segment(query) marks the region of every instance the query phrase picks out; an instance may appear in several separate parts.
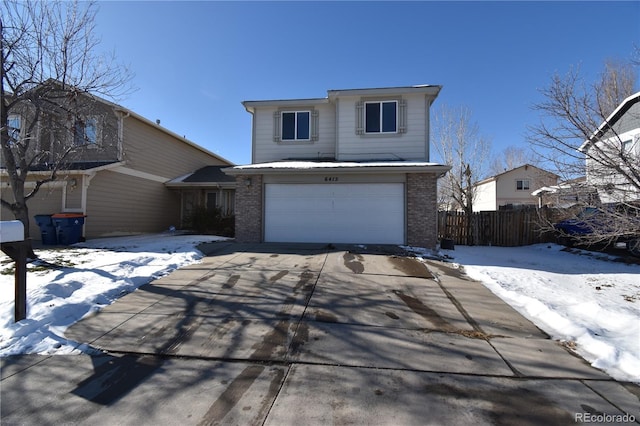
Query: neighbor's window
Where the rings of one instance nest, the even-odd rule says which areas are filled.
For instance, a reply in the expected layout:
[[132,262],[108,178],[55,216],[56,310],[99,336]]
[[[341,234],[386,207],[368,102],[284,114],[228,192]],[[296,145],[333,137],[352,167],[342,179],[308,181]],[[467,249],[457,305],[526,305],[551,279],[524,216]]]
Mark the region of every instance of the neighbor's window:
[[529,180],[517,180],[516,183],[516,189],[519,190],[529,190],[530,188],[530,184]]
[[9,139],[9,143],[12,145],[18,142],[20,137],[21,127],[21,117],[18,115],[9,115],[7,123]]
[[297,140],[306,141],[310,140],[310,111],[293,111],[289,112],[282,112],[281,125],[281,137],[283,141],[295,141]]
[[397,101],[385,101],[381,102],[365,102],[365,133],[397,133]]
[[97,135],[98,131],[97,124],[97,119],[93,118],[88,118],[84,119],[77,119],[74,126],[74,145],[89,145],[97,143]]
[[622,151],[623,153],[627,153],[631,152],[632,142],[632,141],[630,138],[629,140],[623,141],[621,145],[622,145]]

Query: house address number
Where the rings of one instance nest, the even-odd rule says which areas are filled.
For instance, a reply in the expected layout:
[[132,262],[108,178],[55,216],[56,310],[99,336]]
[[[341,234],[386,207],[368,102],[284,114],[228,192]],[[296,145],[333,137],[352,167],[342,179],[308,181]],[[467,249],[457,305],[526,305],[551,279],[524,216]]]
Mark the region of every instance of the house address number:
[[324,179],[325,182],[334,182],[338,181],[338,177],[335,177],[325,176]]

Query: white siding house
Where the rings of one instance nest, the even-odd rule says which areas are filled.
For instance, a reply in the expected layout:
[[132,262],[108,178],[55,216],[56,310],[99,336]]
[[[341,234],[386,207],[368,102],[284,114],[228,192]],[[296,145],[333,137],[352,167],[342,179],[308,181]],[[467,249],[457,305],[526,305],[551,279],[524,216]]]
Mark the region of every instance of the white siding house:
[[616,203],[640,200],[640,91],[624,100],[592,136],[580,147],[580,151],[584,153],[586,158],[586,179],[588,185],[596,189],[602,203]]
[[227,173],[236,177],[236,239],[247,242],[382,243],[435,247],[437,240],[437,179],[449,170],[448,166],[429,162],[429,110],[440,90],[440,86],[416,86],[364,89],[329,90],[327,98],[249,101],[243,102],[245,109],[252,114],[252,164],[225,169]]

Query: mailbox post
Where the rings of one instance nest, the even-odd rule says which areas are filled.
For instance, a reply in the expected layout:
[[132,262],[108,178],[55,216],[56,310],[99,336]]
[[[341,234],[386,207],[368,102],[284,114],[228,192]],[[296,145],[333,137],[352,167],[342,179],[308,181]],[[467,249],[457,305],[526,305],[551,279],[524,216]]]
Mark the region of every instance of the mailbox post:
[[2,251],[10,257],[15,263],[15,314],[14,318],[15,322],[19,321],[26,318],[26,293],[27,251],[27,243],[24,239],[24,225],[18,220],[12,221],[0,221],[0,244]]

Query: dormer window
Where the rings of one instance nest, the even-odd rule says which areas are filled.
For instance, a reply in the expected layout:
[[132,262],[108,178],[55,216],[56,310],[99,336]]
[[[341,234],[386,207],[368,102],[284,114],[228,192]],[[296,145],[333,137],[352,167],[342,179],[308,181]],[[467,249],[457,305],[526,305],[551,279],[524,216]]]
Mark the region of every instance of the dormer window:
[[383,101],[381,102],[365,102],[365,133],[396,133],[397,131],[398,114],[397,101]]
[[282,112],[281,125],[282,126],[281,135],[283,141],[310,141],[310,118],[311,114],[310,111],[288,111],[286,112]]

